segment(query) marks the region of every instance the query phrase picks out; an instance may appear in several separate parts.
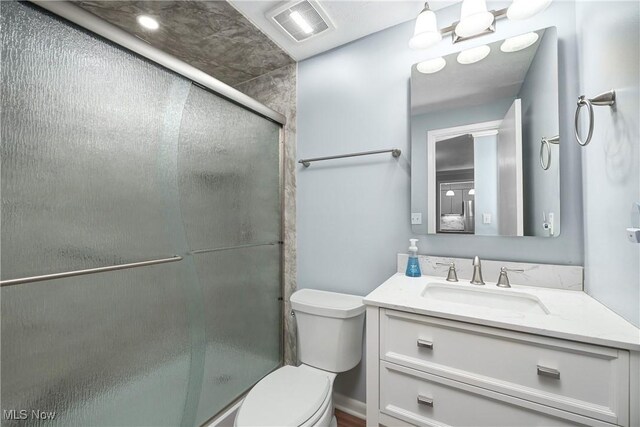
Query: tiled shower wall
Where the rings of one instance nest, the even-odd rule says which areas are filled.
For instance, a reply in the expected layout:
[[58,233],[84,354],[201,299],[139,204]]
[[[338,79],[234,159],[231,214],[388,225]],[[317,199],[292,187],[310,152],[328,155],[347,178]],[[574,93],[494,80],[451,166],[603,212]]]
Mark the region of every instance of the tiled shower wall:
[[296,332],[294,319],[291,315],[290,296],[297,289],[296,276],[296,178],[295,170],[296,160],[296,104],[297,64],[291,64],[283,67],[238,85],[237,89],[286,116],[287,122],[284,129],[284,148],[283,152],[284,174],[284,205],[283,209],[284,225],[284,288],[283,292],[284,304],[284,326],[285,340],[284,359],[286,364],[296,364]]

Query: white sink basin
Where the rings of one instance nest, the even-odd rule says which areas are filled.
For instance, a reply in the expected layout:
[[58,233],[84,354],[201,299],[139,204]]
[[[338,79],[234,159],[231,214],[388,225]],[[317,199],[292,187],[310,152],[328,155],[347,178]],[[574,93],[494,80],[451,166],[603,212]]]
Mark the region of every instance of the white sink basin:
[[517,313],[541,314],[544,315],[549,314],[549,311],[544,305],[536,296],[504,289],[489,289],[482,287],[473,288],[466,285],[452,285],[440,283],[428,283],[421,294],[422,297],[443,302],[452,304],[486,308]]

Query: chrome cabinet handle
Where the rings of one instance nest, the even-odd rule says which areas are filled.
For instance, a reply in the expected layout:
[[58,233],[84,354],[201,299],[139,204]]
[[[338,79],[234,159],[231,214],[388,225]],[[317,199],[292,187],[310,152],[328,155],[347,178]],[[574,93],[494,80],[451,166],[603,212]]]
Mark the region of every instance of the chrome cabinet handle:
[[418,405],[419,404],[424,405],[429,407],[433,407],[434,405],[433,399],[422,395],[418,395],[417,398]]
[[560,374],[559,370],[542,366],[541,365],[537,365],[537,373],[539,376],[543,376],[555,379],[560,379]]
[[417,341],[417,346],[422,348],[433,349],[433,342],[425,340],[419,339]]

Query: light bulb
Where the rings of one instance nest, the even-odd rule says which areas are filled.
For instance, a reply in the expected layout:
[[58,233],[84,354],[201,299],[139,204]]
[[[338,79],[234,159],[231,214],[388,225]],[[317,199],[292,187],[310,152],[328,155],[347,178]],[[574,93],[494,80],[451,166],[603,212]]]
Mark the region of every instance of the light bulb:
[[490,47],[486,45],[476,47],[461,51],[457,57],[457,62],[464,65],[472,64],[477,62],[485,58],[489,55],[490,51]]
[[290,13],[290,17],[298,26],[305,34],[309,34],[313,33],[313,29],[309,24],[298,11],[295,11]]
[[502,52],[506,52],[507,53],[519,51],[531,46],[537,41],[539,37],[537,33],[533,32],[528,33],[506,39],[502,44],[500,48]]
[[437,26],[437,21],[435,13],[428,8],[428,4],[425,3],[425,7],[417,17],[413,36],[409,42],[409,47],[413,49],[426,49],[438,43],[442,38],[441,34]]
[[529,18],[536,14],[541,12],[547,8],[550,4],[552,0],[514,0],[507,10],[507,18],[515,20],[521,20]]
[[443,69],[446,65],[446,61],[443,57],[440,57],[418,63],[416,67],[419,72],[426,74],[430,74],[435,73]]
[[137,16],[137,22],[143,27],[150,30],[155,30],[159,28],[159,24],[157,20],[149,16],[145,15],[139,15],[141,16]]
[[456,25],[455,32],[459,37],[470,37],[481,33],[491,26],[494,20],[494,15],[487,11],[486,2],[485,0],[464,0],[462,4],[460,22]]

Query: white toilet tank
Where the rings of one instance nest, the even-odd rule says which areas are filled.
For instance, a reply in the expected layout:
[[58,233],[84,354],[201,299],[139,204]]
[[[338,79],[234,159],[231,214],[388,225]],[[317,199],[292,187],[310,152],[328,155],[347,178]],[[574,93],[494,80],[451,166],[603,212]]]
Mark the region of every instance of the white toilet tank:
[[308,289],[302,289],[293,293],[290,300],[296,318],[298,334],[298,357],[301,363],[332,372],[344,372],[354,367],[361,361],[365,311],[365,307],[362,301],[362,297],[345,294]]

